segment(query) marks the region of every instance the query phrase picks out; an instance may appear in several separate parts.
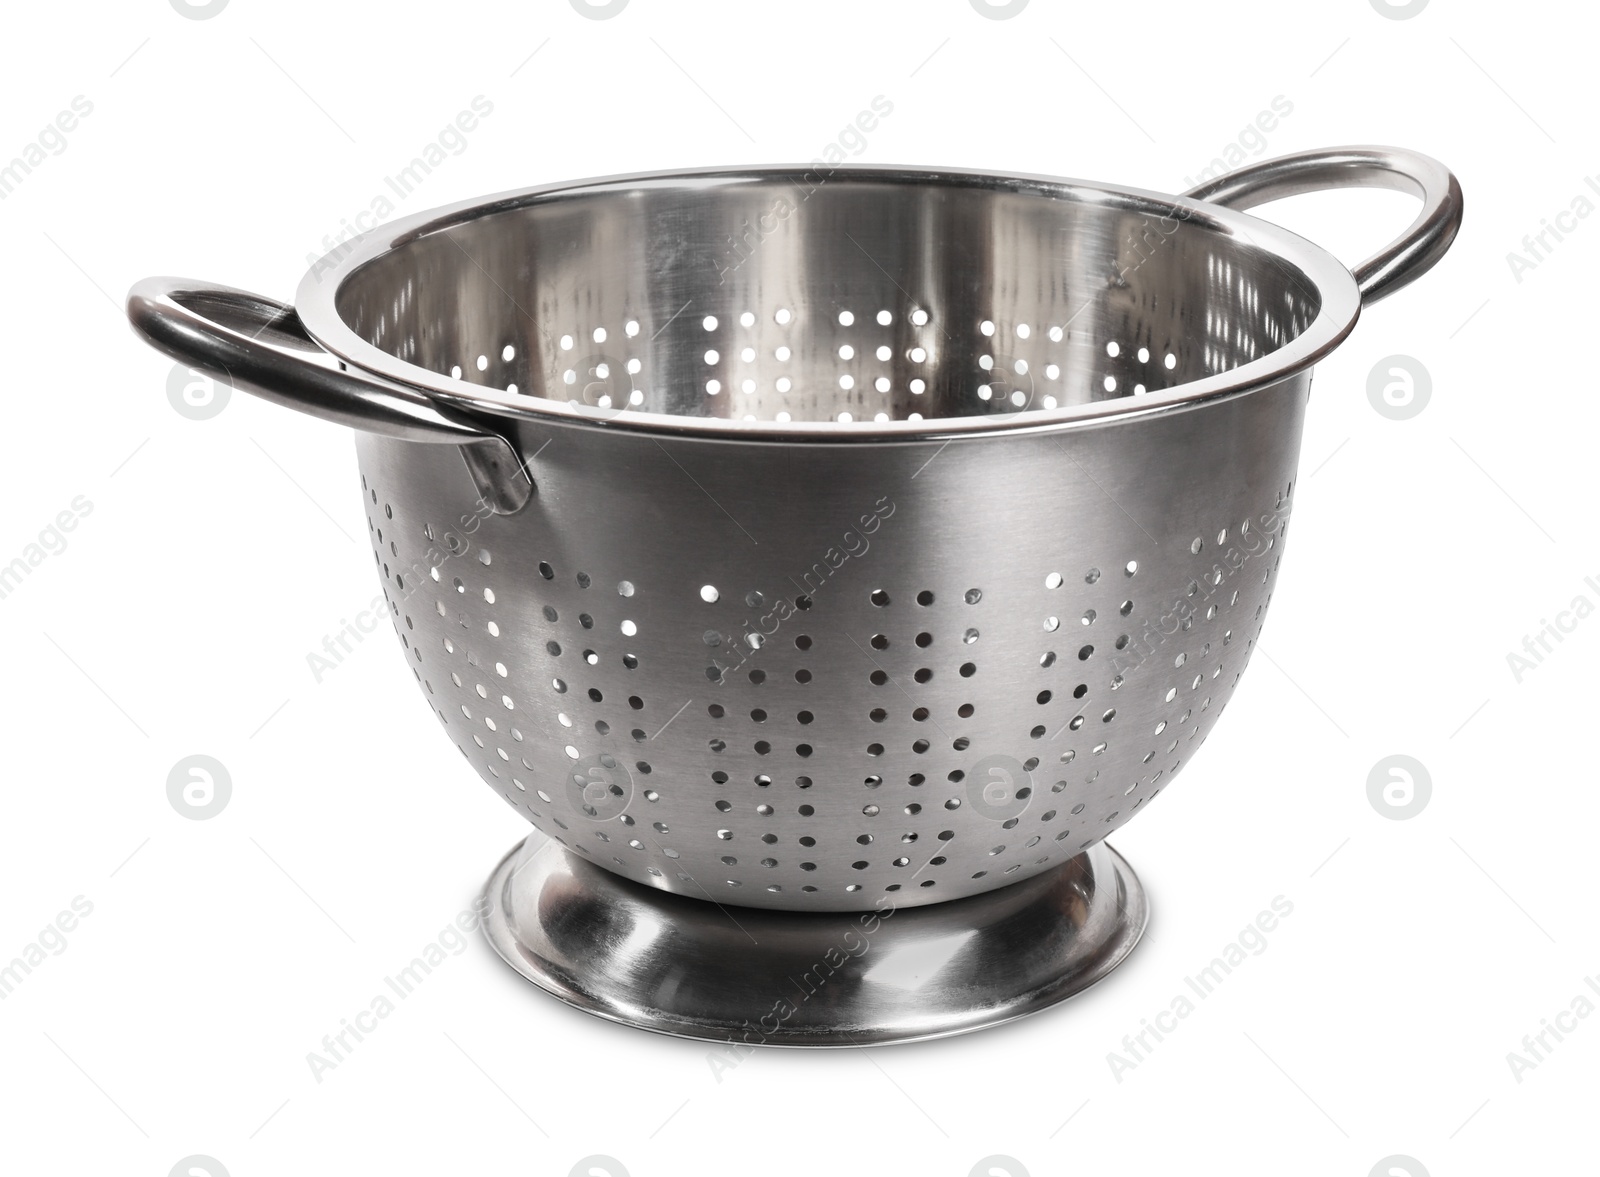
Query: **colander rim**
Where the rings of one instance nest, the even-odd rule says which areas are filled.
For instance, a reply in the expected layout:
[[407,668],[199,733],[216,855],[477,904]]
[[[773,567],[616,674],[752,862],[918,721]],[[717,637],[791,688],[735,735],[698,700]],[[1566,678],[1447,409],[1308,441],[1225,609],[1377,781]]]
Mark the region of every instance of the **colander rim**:
[[544,202],[575,199],[643,187],[698,187],[801,178],[815,170],[809,164],[728,166],[628,173],[541,184],[449,204],[389,221],[331,250],[309,268],[296,290],[295,309],[308,334],[330,353],[351,366],[424,393],[449,406],[485,417],[747,441],[838,443],[946,440],[985,434],[1054,432],[1096,427],[1194,408],[1271,387],[1313,366],[1348,337],[1360,314],[1361,296],[1351,271],[1322,247],[1274,223],[1219,205],[1137,187],[1049,175],[901,165],[857,165],[830,170],[828,185],[862,182],[962,186],[1111,205],[1157,217],[1173,214],[1265,252],[1298,270],[1315,288],[1322,303],[1313,321],[1290,342],[1236,368],[1153,392],[1049,409],[894,421],[753,421],[626,410],[614,413],[571,402],[491,388],[412,364],[364,340],[340,316],[336,302],[342,285],[365,266],[414,240],[484,217]]

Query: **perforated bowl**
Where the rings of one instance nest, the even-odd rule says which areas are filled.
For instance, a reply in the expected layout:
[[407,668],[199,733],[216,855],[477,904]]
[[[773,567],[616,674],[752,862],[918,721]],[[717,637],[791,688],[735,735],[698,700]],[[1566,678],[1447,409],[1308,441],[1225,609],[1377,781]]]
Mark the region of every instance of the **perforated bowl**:
[[[230,289],[160,278],[135,287],[128,312],[144,337],[189,364],[274,399],[355,427],[369,540],[407,663],[442,729],[488,784],[540,830],[595,865],[655,889],[735,905],[809,911],[866,910],[888,893],[903,907],[961,898],[1027,878],[1090,848],[1168,788],[1227,704],[1259,635],[1283,552],[1311,365],[1350,331],[1360,306],[1419,276],[1446,250],[1459,220],[1460,190],[1436,162],[1396,150],[1352,149],[1290,157],[1228,176],[1184,199],[1082,182],[937,171],[763,169],[630,177],[533,189],[397,222],[317,263],[291,309]],[[1399,186],[1423,196],[1424,209],[1402,240],[1352,273],[1304,239],[1226,208],[1342,183]]]

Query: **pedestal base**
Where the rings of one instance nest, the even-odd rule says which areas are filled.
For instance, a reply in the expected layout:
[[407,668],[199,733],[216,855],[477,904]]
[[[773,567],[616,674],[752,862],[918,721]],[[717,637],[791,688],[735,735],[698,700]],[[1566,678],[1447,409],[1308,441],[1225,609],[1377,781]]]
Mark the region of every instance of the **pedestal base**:
[[896,910],[887,894],[872,911],[812,914],[741,908],[654,891],[597,867],[535,832],[501,862],[486,884],[486,933],[495,950],[524,977],[572,1006],[612,1021],[682,1037],[755,1046],[855,1046],[923,1040],[975,1030],[1038,1012],[1096,983],[1127,957],[1145,929],[1148,913],[1143,889],[1123,858],[1101,843],[1052,870],[992,892],[939,904]]

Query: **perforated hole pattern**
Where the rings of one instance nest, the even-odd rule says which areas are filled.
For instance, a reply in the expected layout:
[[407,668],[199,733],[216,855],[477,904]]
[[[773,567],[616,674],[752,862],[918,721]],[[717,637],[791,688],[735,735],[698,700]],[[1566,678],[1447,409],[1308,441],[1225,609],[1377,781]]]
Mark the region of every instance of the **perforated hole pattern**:
[[340,318],[366,342],[412,365],[492,390],[579,404],[607,413],[634,411],[703,418],[850,423],[1038,412],[1159,391],[1262,358],[1297,337],[1318,314],[1318,291],[1295,267],[1227,234],[1099,199],[1082,203],[1056,193],[878,179],[816,184],[802,176],[775,174],[740,183],[601,188],[574,199],[504,210],[415,239],[344,277],[335,298]]
[[700,371],[688,373],[682,384],[705,397],[697,407],[673,397],[671,411],[684,415],[735,417],[750,421],[832,420],[843,424],[1045,410],[1162,390],[1256,357],[1248,351],[1226,357],[1188,354],[1192,349],[1172,339],[1138,341],[1100,340],[1070,325],[983,321],[971,327],[970,337],[957,345],[923,307],[899,305],[859,316],[847,308],[822,327],[827,346],[816,347],[814,331],[785,306],[764,314],[750,310],[669,324],[651,341],[636,318],[608,325],[575,324],[550,339],[543,371],[536,378],[514,342],[477,351],[469,342],[459,360],[439,369],[452,377],[516,393],[523,390],[605,411],[656,410],[663,398],[647,391],[664,379],[659,367],[675,368],[674,355],[700,348]]
[[[519,516],[471,516],[454,451],[362,438],[364,493],[376,556],[410,666],[450,739],[507,801],[577,855],[650,886],[723,903],[819,910],[950,900],[1027,877],[1103,838],[1168,786],[1229,698],[1256,641],[1280,555],[1308,375],[1274,390],[1061,439],[1002,436],[904,460],[907,449],[720,441],[693,453],[670,436],[529,417],[509,423],[540,485]],[[1262,358],[1303,332],[1321,306],[1316,285],[1285,259],[1199,221],[1162,224],[1139,198],[1076,195],[1047,184],[860,177],[817,183],[797,173],[609,184],[438,226],[343,276],[334,297],[340,318],[367,342],[412,366],[490,389],[578,402],[603,412],[840,423],[1042,411],[1153,392]],[[819,588],[795,573],[840,541],[831,512],[879,546]],[[859,510],[877,499],[886,516],[869,527]]]
[[[902,905],[947,900],[1027,877],[1099,841],[1158,795],[1193,754],[1238,683],[1262,626],[1286,533],[1291,483],[1245,518],[1221,518],[1180,545],[1166,544],[1162,582],[1150,581],[1148,539],[1074,561],[1037,555],[1025,575],[955,577],[934,567],[915,581],[803,585],[718,583],[689,569],[668,576],[602,544],[591,562],[569,563],[554,534],[534,543],[508,520],[497,547],[494,521],[428,517],[363,475],[370,538],[402,647],[428,703],[456,746],[499,794],[548,836],[605,868],[658,888],[725,903],[821,910],[864,906],[889,893]],[[778,611],[788,618],[769,639],[760,620]],[[853,594],[815,608],[822,592]]]

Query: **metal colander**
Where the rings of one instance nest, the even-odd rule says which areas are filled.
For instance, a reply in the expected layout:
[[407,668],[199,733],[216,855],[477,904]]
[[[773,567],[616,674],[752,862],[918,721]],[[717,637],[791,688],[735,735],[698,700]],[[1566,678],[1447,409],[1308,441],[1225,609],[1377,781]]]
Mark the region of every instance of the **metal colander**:
[[[1185,198],[1078,182],[927,171],[761,169],[629,177],[518,192],[388,225],[316,265],[291,309],[227,288],[156,279],[134,288],[129,315],[147,339],[188,363],[295,407],[355,426],[369,539],[406,660],[435,719],[487,783],[533,825],[583,860],[653,889],[730,905],[829,913],[952,901],[1025,879],[1083,853],[1162,794],[1203,743],[1249,661],[1270,602],[1290,520],[1311,365],[1349,333],[1360,306],[1425,272],[1447,248],[1459,220],[1460,190],[1433,160],[1389,149],[1348,149],[1286,158],[1230,175]],[[1352,273],[1304,239],[1227,208],[1343,183],[1396,186],[1422,195],[1425,208],[1403,239]]]

